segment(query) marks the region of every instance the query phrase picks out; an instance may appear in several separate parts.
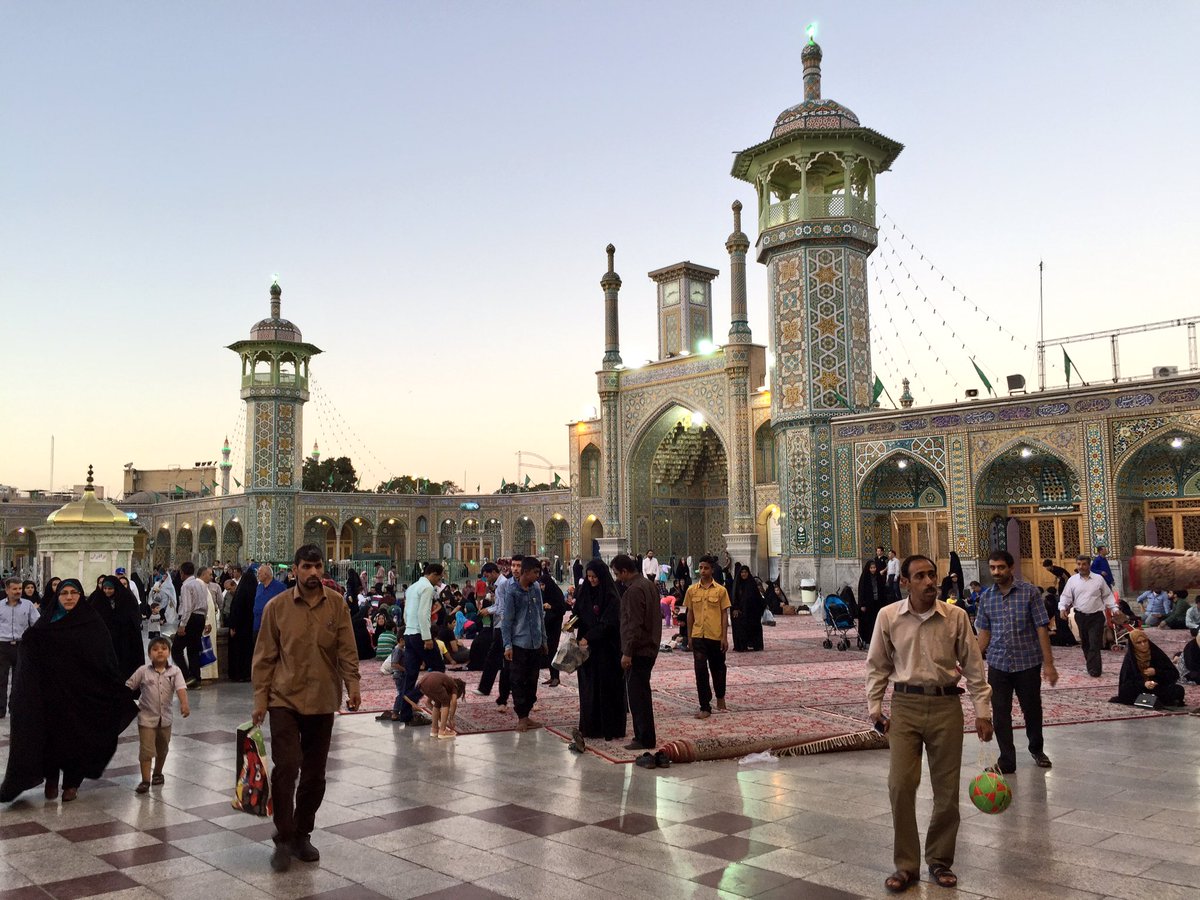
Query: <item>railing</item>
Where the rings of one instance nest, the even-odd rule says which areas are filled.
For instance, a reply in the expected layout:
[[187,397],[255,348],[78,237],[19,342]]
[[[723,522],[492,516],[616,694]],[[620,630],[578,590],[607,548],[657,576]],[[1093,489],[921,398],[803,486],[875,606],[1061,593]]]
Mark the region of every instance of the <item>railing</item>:
[[843,194],[801,194],[767,207],[765,227],[773,227],[790,222],[812,219],[835,218],[854,218],[873,225],[875,221],[875,204],[871,201]]

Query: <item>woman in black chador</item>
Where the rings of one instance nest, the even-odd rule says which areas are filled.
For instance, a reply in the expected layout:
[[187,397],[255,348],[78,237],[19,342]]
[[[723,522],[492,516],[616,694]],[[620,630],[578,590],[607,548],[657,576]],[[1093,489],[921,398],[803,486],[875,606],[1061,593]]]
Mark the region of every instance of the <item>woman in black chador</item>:
[[109,575],[103,578],[99,588],[89,596],[88,605],[97,612],[107,628],[116,657],[118,669],[123,679],[127,679],[147,661],[142,640],[142,618],[139,604],[131,590],[120,582],[117,577]]
[[567,609],[564,594],[549,572],[544,569],[539,581],[543,594],[547,653],[542,667],[549,669],[549,677],[543,684],[556,687],[560,685],[559,671],[551,665],[560,643],[564,615]]
[[878,613],[889,601],[885,576],[878,572],[876,560],[872,558],[864,564],[858,584],[857,599],[859,618],[859,636],[863,643],[869,645]]
[[593,560],[586,565],[583,583],[577,589],[574,611],[578,619],[576,633],[581,645],[589,651],[589,657],[577,670],[580,704],[579,729],[584,737],[614,740],[626,736],[626,702],[621,660],[620,635],[620,604],[618,591],[608,567],[600,560]]
[[83,600],[83,589],[78,579],[63,579],[57,595],[48,595],[43,601],[40,619],[24,633],[10,703],[12,720],[6,773],[0,789],[0,802],[8,802],[44,781],[46,799],[57,799],[61,771],[64,802],[73,800],[84,778],[100,779],[115,751],[119,734],[137,717],[137,706],[125,684],[126,676],[119,673],[109,632],[96,610]]
[[[762,618],[766,603],[748,566],[735,565],[735,571],[731,601],[731,608],[735,614],[733,626],[734,650],[759,651],[763,649],[763,635]],[[742,643],[739,647],[739,632]]]
[[251,565],[246,568],[237,584],[230,607],[228,626],[229,630],[228,643],[228,676],[232,682],[249,682],[251,677],[251,667],[254,648],[253,615],[257,586],[257,566]]

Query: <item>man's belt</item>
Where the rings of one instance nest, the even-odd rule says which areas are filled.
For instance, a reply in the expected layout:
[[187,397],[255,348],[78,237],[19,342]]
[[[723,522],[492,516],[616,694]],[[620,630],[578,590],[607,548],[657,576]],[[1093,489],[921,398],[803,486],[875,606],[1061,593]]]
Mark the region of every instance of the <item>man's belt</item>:
[[961,695],[965,691],[959,686],[932,686],[914,685],[902,683],[894,683],[893,688],[895,693],[900,693],[935,696],[944,696]]

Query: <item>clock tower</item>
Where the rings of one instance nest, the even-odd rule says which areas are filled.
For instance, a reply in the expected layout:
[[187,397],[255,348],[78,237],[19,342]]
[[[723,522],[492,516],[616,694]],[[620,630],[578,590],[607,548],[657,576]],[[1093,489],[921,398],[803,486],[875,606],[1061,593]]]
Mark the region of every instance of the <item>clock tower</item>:
[[242,366],[241,398],[246,402],[246,440],[244,486],[246,497],[246,555],[260,562],[291,562],[298,537],[296,518],[298,497],[301,489],[303,404],[308,400],[309,361],[322,350],[303,341],[299,327],[281,317],[281,289],[277,281],[270,288],[270,316],[253,325],[249,339],[234,343],[227,348],[239,354]]
[[768,270],[771,419],[779,465],[778,477],[783,518],[784,577],[792,584],[801,577],[820,577],[836,552],[836,506],[833,501],[832,420],[837,416],[869,409],[873,402],[867,295],[867,259],[877,243],[875,177],[893,164],[903,145],[861,125],[855,113],[821,94],[821,49],[811,38],[802,51],[804,100],[780,113],[769,138],[736,155],[731,175],[754,186],[758,199],[758,259]]
[[711,284],[720,272],[715,269],[686,261],[650,272],[648,276],[656,283],[657,291],[659,360],[703,352],[703,345],[712,347],[712,317]]

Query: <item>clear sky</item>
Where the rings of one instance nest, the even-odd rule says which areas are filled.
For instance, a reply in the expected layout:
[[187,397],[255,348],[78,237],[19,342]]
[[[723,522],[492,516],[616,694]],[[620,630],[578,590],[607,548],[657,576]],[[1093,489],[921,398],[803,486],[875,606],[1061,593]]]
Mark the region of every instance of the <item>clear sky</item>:
[[[307,409],[304,446],[353,457],[366,481],[408,472],[492,489],[515,474],[517,449],[566,463],[566,423],[597,403],[594,374],[602,358],[604,245],[615,242],[621,290],[621,350],[628,364],[656,355],[650,270],[685,259],[717,267],[715,334],[727,332],[729,203],[755,208],[751,189],[728,175],[733,153],[767,138],[778,112],[802,99],[800,56],[806,23],[816,19],[825,56],[823,90],[907,148],[878,185],[880,205],[949,280],[940,282],[893,233],[892,271],[905,258],[939,315],[908,294],[919,328],[895,295],[889,304],[899,331],[875,365],[893,393],[911,368],[919,402],[950,402],[977,383],[970,355],[992,376],[1034,371],[1039,258],[1045,259],[1047,337],[1197,313],[1197,125],[1194,66],[1200,4],[1033,3],[399,2],[5,2],[0,7],[0,316],[6,340],[0,404],[7,427],[0,482],[25,489],[48,487],[50,434],[57,436],[56,487],[81,482],[88,462],[114,494],[125,462],[148,468],[212,459],[239,428],[238,359],[224,348],[268,312],[268,284],[279,274],[285,312],[323,352],[312,371],[333,412]],[[1188,361],[1179,330],[1121,344],[1126,374]],[[751,325],[758,341],[767,339],[764,271],[750,268]],[[1071,349],[1085,379],[1107,378],[1107,347]],[[1050,351],[1050,383],[1062,383],[1061,352]],[[977,315],[943,285],[952,282],[985,312]],[[887,330],[888,315],[873,295],[874,327]],[[926,337],[952,374],[930,360]],[[997,335],[998,319],[1020,340]]]

